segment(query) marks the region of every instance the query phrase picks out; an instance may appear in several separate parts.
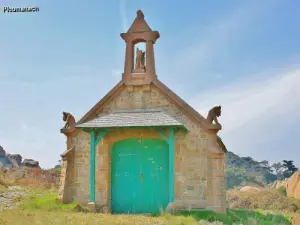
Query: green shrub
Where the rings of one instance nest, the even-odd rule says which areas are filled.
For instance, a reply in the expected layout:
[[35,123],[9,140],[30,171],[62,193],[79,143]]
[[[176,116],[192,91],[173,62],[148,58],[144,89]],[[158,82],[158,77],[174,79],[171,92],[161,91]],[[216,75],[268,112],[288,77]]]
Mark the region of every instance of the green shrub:
[[242,223],[243,224],[247,224],[254,220],[255,221],[260,225],[270,225],[279,224],[286,225],[290,224],[290,218],[280,214],[267,213],[261,212],[257,210],[248,210],[242,209],[236,210],[228,209],[226,214],[216,213],[212,211],[207,210],[195,211],[184,211],[180,213],[179,214],[179,215],[184,216],[189,216],[193,217],[196,221],[202,220],[206,220],[210,222],[214,222],[217,221],[222,222],[227,225],[238,224]]
[[283,195],[286,196],[287,196],[287,192],[285,187],[281,186],[283,187],[278,188],[278,192]]
[[25,210],[34,210],[53,211],[72,211],[76,209],[77,204],[75,203],[65,204],[58,200],[57,195],[58,194],[50,194],[39,197],[33,196],[23,202],[22,207]]
[[292,197],[289,197],[290,202],[293,204],[294,212],[300,212],[300,200]]

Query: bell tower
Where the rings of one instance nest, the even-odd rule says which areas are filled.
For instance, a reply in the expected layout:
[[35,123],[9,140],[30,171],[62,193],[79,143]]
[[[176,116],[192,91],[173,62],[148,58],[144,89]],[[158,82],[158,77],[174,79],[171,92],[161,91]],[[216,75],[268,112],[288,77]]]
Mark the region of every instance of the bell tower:
[[[121,33],[121,37],[126,43],[126,49],[125,60],[124,73],[122,74],[122,78],[123,82],[127,85],[145,85],[150,83],[157,78],[155,70],[154,47],[155,42],[160,36],[158,32],[151,29],[145,20],[143,12],[138,9],[136,18],[127,32],[128,33]],[[135,45],[142,42],[146,44],[146,48],[145,52],[137,48],[135,52],[134,49]]]

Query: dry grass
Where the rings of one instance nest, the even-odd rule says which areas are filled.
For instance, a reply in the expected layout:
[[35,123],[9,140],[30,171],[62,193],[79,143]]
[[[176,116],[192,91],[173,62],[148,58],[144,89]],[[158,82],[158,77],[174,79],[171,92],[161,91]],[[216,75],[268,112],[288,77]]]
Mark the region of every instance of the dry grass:
[[6,176],[6,172],[3,172],[6,170],[1,170],[0,168],[0,188],[6,188],[10,185],[13,184],[13,181]]
[[27,170],[27,176],[16,181],[18,182],[15,183],[19,184],[33,187],[42,188],[48,189],[53,188],[57,189],[59,184],[59,176],[60,176],[59,172],[52,170],[44,170],[35,168],[31,168]]
[[256,192],[241,192],[232,190],[228,191],[227,196],[230,208],[235,209],[243,208],[244,209],[256,209],[276,211],[290,212],[296,212],[298,209],[297,201],[293,201],[276,190],[275,189],[265,188],[260,191]]
[[29,187],[40,188],[48,189],[53,188],[57,189],[59,184],[59,180],[60,174],[58,171],[52,170],[45,170],[37,168],[30,168],[20,167],[22,168],[6,169],[0,169],[0,186],[2,183],[2,186],[6,186],[14,184],[24,185]]
[[191,217],[176,216],[172,216],[168,215],[160,217],[155,217],[136,215],[122,215],[100,214],[80,213],[76,213],[68,212],[70,213],[60,212],[32,212],[16,210],[11,211],[6,211],[0,214],[0,225],[31,225],[35,224],[52,225],[62,224],[67,225],[84,225],[95,224],[99,225],[103,224],[108,225],[155,225],[194,225],[202,225]]
[[[217,220],[225,222],[224,224],[233,224],[224,221],[238,221],[243,218],[250,219],[255,218],[260,221],[270,221],[263,224],[273,224],[273,220],[287,221],[283,216],[270,214],[266,216],[259,212],[229,210],[227,214],[221,215],[216,214],[210,215],[200,212],[189,215],[180,214],[175,216],[167,215],[157,217],[130,215],[122,215],[100,214],[78,212],[76,204],[63,204],[57,201],[57,190],[59,182],[59,171],[24,168],[20,168],[7,171],[0,171],[0,191],[9,191],[8,186],[14,184],[24,185],[31,195],[23,199],[19,209],[15,210],[7,210],[0,213],[0,225],[5,224],[11,225],[18,224],[24,225],[28,224],[32,225],[37,224],[78,224],[82,225],[87,224],[100,224],[115,225],[120,224],[124,225],[131,224],[140,225],[154,224],[158,225],[169,224],[175,225],[214,224],[221,224],[219,223],[211,223],[207,222],[199,223],[199,219],[205,219],[211,222]],[[297,204],[278,192],[270,189],[265,189],[258,193],[243,193],[235,191],[229,191],[228,197],[231,208],[235,208],[258,209],[291,212],[295,211],[295,206]]]

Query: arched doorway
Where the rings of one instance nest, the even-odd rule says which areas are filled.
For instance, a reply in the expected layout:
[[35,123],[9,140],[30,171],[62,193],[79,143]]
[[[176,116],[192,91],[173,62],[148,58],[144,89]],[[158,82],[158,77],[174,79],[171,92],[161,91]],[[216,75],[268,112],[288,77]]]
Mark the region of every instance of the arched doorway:
[[151,138],[131,138],[116,142],[113,147],[111,158],[112,160],[111,176],[112,180],[111,187],[111,208],[113,213],[154,213],[159,211],[161,207],[165,209],[169,201],[169,195],[168,144],[163,140]]

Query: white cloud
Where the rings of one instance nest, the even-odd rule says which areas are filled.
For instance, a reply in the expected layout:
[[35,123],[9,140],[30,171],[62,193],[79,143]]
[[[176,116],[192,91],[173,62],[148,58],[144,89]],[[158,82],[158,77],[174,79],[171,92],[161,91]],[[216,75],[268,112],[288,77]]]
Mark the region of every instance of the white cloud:
[[[300,110],[300,97],[299,93],[300,81],[300,68],[275,74],[270,72],[265,75],[259,74],[263,77],[269,77],[263,79],[256,77],[249,79],[240,80],[224,86],[216,87],[213,90],[200,94],[188,102],[197,109],[202,115],[206,116],[209,109],[216,105],[222,105],[222,114],[219,120],[223,127],[220,135],[225,138],[225,142],[231,151],[253,156],[270,157],[271,160],[281,160],[278,158],[288,155],[293,159],[297,159],[295,149],[289,147],[289,151],[285,151],[286,143],[296,147],[297,140],[291,137],[288,141],[285,136],[287,131],[291,135],[298,132],[297,127],[300,122],[300,116],[298,115]],[[281,146],[283,152],[278,152],[276,156],[269,153],[264,153],[254,147],[266,145],[270,146],[277,145],[277,147]],[[284,143],[282,139],[289,142]]]
[[204,114],[213,106],[219,104],[223,106],[223,113],[222,111],[223,123],[227,130],[235,129],[256,118],[260,118],[263,116],[269,118],[284,114],[291,112],[297,108],[300,108],[300,95],[297,94],[300,83],[300,67],[299,69],[280,74],[270,74],[267,79],[263,80],[255,78],[251,78],[237,81],[237,82],[226,85],[227,86],[216,87],[211,91],[200,94],[191,100],[192,105],[196,106],[199,111]]
[[[300,65],[295,65],[299,68],[292,68],[292,65],[285,63],[281,68],[289,68],[289,71],[267,71],[261,74],[249,74],[247,79],[241,79],[232,83],[227,81],[225,85],[215,87],[210,91],[199,93],[188,102],[204,116],[206,116],[209,109],[216,105],[223,105],[222,117],[219,119],[223,126],[223,130],[219,133],[229,150],[244,156],[250,156],[260,160],[268,159],[270,162],[279,161],[283,159],[295,159],[296,163],[300,166],[300,158],[297,162],[298,149],[297,140],[298,125],[300,122],[300,96],[298,90],[300,86]],[[177,51],[172,57],[173,66],[172,71],[178,74],[199,74],[200,76],[215,63],[215,59],[219,54],[230,53],[229,45],[239,38],[242,32],[255,22],[259,22],[281,2],[279,1],[250,1],[240,7],[202,31],[199,36],[196,29],[194,37],[200,36],[197,41],[191,41],[190,47]],[[274,67],[278,67],[278,62]]]

